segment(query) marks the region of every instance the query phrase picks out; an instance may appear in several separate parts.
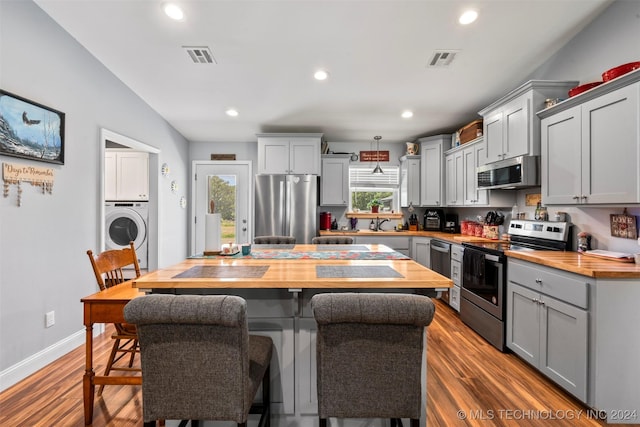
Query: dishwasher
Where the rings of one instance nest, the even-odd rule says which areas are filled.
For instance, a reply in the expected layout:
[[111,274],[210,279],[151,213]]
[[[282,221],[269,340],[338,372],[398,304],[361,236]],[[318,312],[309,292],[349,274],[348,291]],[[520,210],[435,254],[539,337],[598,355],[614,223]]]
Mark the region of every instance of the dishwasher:
[[[430,252],[431,270],[432,270],[448,278],[451,278],[451,260],[450,256],[451,248],[451,244],[437,239],[431,239]],[[441,299],[449,305],[450,290],[441,291]]]

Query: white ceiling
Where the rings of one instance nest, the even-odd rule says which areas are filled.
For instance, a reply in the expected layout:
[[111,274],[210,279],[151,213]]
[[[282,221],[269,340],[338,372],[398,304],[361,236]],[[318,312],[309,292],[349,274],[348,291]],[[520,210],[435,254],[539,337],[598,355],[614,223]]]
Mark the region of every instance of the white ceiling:
[[[37,4],[92,54],[190,141],[223,142],[254,141],[256,132],[324,132],[326,140],[334,142],[371,141],[374,135],[382,135],[382,142],[405,142],[420,136],[451,131],[477,118],[477,111],[513,89],[606,7],[612,0],[423,0],[318,0],[177,0],[187,16],[180,22],[169,20],[161,9],[161,0],[34,0]],[[211,49],[217,64],[194,64],[182,46],[206,46]],[[447,68],[428,68],[428,61],[435,50],[459,50],[455,61]],[[478,21],[464,28],[457,23],[458,16],[468,5],[479,11]],[[311,76],[320,67],[329,71],[331,77],[322,83]],[[414,110],[414,118],[404,119],[399,116],[404,109]],[[224,113],[231,106],[241,114],[233,119]]]

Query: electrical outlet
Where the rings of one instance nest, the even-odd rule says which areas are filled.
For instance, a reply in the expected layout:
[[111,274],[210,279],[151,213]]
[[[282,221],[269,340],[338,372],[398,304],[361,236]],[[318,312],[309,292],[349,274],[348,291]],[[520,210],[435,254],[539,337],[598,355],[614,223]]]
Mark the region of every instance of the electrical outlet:
[[55,311],[51,311],[46,313],[45,314],[45,327],[47,328],[52,327],[55,323]]

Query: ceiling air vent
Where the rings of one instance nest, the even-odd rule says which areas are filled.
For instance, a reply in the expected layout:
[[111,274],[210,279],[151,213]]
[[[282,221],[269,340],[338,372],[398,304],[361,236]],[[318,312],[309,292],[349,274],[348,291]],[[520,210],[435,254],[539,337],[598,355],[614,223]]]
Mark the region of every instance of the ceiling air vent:
[[212,54],[209,48],[205,46],[183,46],[187,53],[194,63],[199,64],[207,64],[216,63],[215,59]]
[[428,62],[428,67],[448,67],[452,63],[456,56],[460,52],[457,50],[435,50]]

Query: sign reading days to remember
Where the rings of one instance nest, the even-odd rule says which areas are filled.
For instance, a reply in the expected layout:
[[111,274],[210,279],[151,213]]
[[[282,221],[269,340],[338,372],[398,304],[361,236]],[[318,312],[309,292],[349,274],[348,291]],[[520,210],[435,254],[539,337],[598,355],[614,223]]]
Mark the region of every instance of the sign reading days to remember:
[[35,184],[54,183],[54,172],[53,168],[47,168],[30,166],[7,163],[3,163],[3,180],[11,182],[28,182]]
[[372,161],[389,162],[389,151],[360,151],[360,161],[363,162],[374,162]]

